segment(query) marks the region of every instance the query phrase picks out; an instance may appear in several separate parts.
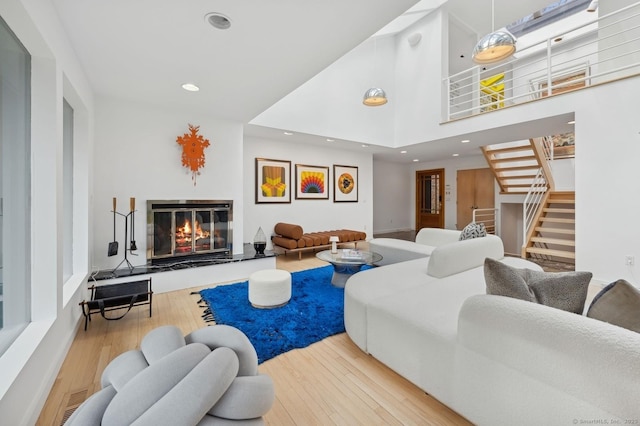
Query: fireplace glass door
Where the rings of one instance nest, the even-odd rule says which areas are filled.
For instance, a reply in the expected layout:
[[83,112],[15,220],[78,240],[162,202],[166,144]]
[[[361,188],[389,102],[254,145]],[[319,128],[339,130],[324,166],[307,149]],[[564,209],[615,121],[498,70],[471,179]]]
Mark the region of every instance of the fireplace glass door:
[[231,212],[230,206],[192,207],[194,206],[176,208],[172,206],[155,206],[152,212],[151,255],[152,259],[168,258],[209,253],[230,252],[231,226],[230,220]]

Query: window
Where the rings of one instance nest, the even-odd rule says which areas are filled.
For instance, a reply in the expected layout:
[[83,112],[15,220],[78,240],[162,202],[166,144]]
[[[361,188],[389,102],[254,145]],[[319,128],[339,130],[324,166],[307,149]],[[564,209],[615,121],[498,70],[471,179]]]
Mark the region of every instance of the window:
[[64,223],[63,228],[63,282],[66,282],[73,274],[73,191],[73,171],[74,165],[73,158],[74,146],[73,148],[74,111],[67,101],[63,99],[63,219]]
[[30,99],[31,58],[29,54],[0,17],[0,241],[0,354],[4,351],[26,326],[30,319],[30,243],[31,239],[30,216]]

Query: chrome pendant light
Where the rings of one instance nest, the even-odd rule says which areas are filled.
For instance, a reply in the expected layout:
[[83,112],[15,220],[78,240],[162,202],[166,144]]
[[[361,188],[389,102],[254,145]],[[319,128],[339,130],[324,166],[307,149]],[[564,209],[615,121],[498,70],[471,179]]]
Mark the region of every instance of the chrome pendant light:
[[388,100],[387,101],[386,95],[383,89],[375,87],[371,87],[373,88],[368,89],[365,94],[363,100],[363,104],[367,106],[378,106],[386,104]]
[[483,37],[477,44],[474,49],[472,55],[473,61],[478,64],[487,64],[504,60],[511,56],[516,50],[516,41],[513,35],[506,31],[495,31],[494,14],[494,0],[492,0],[492,32]]
[[[363,104],[366,106],[380,106],[385,104],[388,102],[385,91],[378,87],[372,87],[365,92],[363,99]],[[374,72],[376,68],[375,60],[377,59],[377,42],[374,38]]]

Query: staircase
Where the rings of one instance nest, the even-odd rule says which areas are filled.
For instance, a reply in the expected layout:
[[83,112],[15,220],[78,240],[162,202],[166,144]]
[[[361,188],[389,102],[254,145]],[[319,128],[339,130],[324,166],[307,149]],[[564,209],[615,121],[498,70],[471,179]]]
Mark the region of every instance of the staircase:
[[527,195],[524,205],[525,241],[522,248],[522,257],[562,262],[575,263],[575,191],[554,191],[553,175],[548,159],[552,159],[550,139],[536,138],[525,141],[482,147],[482,152],[496,178],[501,194]]
[[[505,144],[493,145],[482,147],[482,151],[488,164],[495,176],[500,189],[500,194],[527,194],[536,177],[538,170],[542,167],[548,168],[548,164],[546,160],[545,152],[541,138],[537,139],[530,139],[529,142],[523,141]],[[550,169],[545,175],[547,178],[547,187],[553,187],[553,183],[548,181],[552,179]]]
[[546,196],[527,236],[527,243],[523,248],[522,257],[528,257],[573,263],[575,262],[575,191],[549,191]]

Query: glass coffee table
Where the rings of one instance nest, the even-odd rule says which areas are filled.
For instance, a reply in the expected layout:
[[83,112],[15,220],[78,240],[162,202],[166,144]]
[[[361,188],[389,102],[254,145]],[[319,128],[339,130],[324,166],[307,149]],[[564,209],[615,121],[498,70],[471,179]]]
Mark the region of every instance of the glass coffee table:
[[334,267],[334,271],[331,282],[334,286],[343,288],[348,278],[352,275],[360,271],[363,266],[373,264],[380,261],[383,257],[379,253],[350,249],[338,249],[336,253],[332,253],[330,249],[316,253],[316,257],[321,260],[331,263]]

